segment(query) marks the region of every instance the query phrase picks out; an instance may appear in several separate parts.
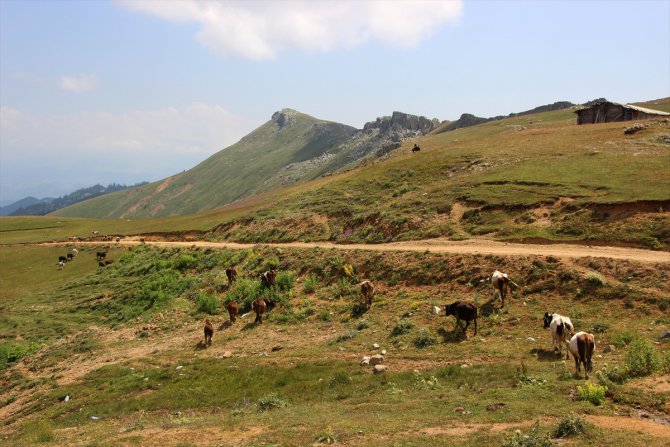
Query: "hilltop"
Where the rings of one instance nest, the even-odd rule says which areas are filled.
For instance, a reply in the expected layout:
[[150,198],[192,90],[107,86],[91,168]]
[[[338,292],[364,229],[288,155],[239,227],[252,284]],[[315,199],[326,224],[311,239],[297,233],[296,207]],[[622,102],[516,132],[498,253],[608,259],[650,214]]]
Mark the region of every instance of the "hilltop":
[[361,130],[341,124],[320,120],[291,109],[284,109],[273,114],[270,120],[235,144],[218,152],[195,167],[166,179],[106,197],[87,201],[59,211],[54,215],[105,218],[133,218],[181,215],[210,210],[242,198],[313,179],[355,166],[370,156],[378,155],[399,147],[402,141],[428,133],[438,125],[438,121],[397,112],[368,124]]

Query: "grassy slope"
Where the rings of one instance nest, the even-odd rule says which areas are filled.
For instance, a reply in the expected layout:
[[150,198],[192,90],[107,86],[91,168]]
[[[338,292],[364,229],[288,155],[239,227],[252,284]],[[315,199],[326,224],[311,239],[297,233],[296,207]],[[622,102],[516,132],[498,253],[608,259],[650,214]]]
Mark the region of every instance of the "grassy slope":
[[[661,446],[667,441],[625,414],[637,414],[636,406],[657,417],[670,418],[670,392],[663,389],[663,375],[655,374],[651,382],[635,380],[617,387],[601,407],[574,400],[575,387],[584,381],[570,377],[574,365],[551,356],[549,336],[541,327],[541,315],[548,309],[569,313],[578,330],[598,330],[595,369],[624,365],[628,347],[604,355],[600,347],[636,334],[652,342],[669,323],[666,312],[670,297],[666,270],[622,261],[585,260],[574,263],[539,257],[449,256],[415,253],[330,252],[323,250],[277,250],[262,248],[240,251],[135,249],[131,252],[111,252],[115,263],[102,271],[95,266],[93,249],[81,251],[78,259],[62,271],[44,261],[58,254],[47,247],[1,247],[0,257],[4,270],[1,292],[3,344],[37,342],[40,350],[2,372],[0,412],[10,410],[3,422],[0,445],[156,445],[173,446],[216,445],[308,445],[331,438],[347,445],[498,445],[518,427],[538,419],[545,434],[568,412],[614,418],[619,427],[592,426],[586,435],[566,440],[566,445],[619,446]],[[214,310],[216,330],[213,347],[204,350],[198,343],[205,314],[197,310],[195,297],[204,293],[226,300],[224,267],[235,263],[244,277],[274,265],[282,272],[296,271],[300,280],[286,290],[263,326],[255,327],[244,317],[233,328],[219,327],[226,311]],[[478,336],[466,340],[453,333],[453,318],[430,316],[429,307],[456,299],[477,300],[481,313]],[[506,309],[498,311],[498,302],[490,299],[490,286],[478,280],[500,266],[522,286]],[[379,290],[371,311],[359,317],[352,313],[360,298],[352,283],[364,277],[374,279]],[[386,349],[390,372],[380,378],[358,364],[361,355],[374,353],[373,342]],[[171,294],[150,309],[136,306],[147,287],[156,290],[159,279]],[[432,335],[435,344],[420,349],[413,343],[423,331]],[[606,281],[604,286],[589,285],[588,274],[597,272]],[[413,323],[403,334],[392,335],[400,320]],[[262,402],[287,403],[286,407],[261,411]],[[658,354],[668,356],[667,341],[655,347]],[[224,360],[220,356],[230,349],[234,358]],[[285,348],[273,353],[270,348],[278,344]],[[177,274],[178,283],[165,281]]]
[[[574,234],[563,233],[561,218],[576,210],[558,209],[548,225],[534,226],[518,220],[528,210],[556,202],[561,197],[574,199],[573,208],[592,203],[626,203],[670,200],[670,146],[660,138],[669,131],[667,123],[654,122],[648,129],[632,136],[624,136],[625,122],[591,126],[576,126],[572,112],[560,111],[503,120],[423,138],[420,154],[411,154],[408,147],[401,148],[387,161],[358,169],[323,186],[305,185],[302,189],[245,222],[245,229],[224,227],[223,237],[245,240],[278,240],[305,237],[341,238],[343,228],[353,229],[351,240],[374,241],[442,236],[465,237],[474,234],[491,233],[491,226],[506,230],[497,235],[506,238],[537,236],[553,239],[579,239],[613,234],[612,240],[625,239],[623,229],[620,234],[603,224],[601,231],[589,222],[571,224],[580,230]],[[465,235],[448,215],[455,203],[490,211],[495,207],[505,208],[496,216],[484,216],[479,223],[468,224]],[[328,217],[330,232],[313,229],[300,235],[281,222],[292,222],[311,214]],[[636,229],[632,238],[659,237],[667,244],[669,235],[653,233],[651,228]],[[267,228],[284,227],[284,233],[267,234]],[[595,233],[589,236],[582,226],[595,227]],[[661,228],[668,225],[666,216],[662,216]],[[623,227],[631,227],[635,223],[625,223]]]
[[[217,153],[193,168],[162,181],[97,199],[86,201],[58,211],[53,215],[68,216],[118,218],[133,218],[182,215],[210,210],[251,194],[263,192],[269,188],[264,184],[287,164],[304,161],[320,155],[347,138],[355,129],[344,125],[315,119],[304,114],[296,113],[295,121],[283,127],[278,126],[276,120],[271,120],[235,144]],[[309,172],[301,174],[311,178]]]

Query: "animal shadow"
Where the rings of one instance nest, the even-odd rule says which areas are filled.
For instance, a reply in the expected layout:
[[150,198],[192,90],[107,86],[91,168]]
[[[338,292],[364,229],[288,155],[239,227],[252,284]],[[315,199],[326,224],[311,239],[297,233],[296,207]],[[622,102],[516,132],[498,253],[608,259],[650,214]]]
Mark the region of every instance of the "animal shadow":
[[194,346],[194,350],[198,351],[199,350],[203,350],[207,349],[208,345],[202,340],[199,340],[197,344]]
[[495,305],[499,301],[495,299],[491,299],[485,303],[480,306],[479,305],[478,312],[479,316],[486,317],[488,317],[497,312],[500,309]]
[[223,330],[231,327],[233,323],[228,320],[225,321],[223,321],[218,328],[218,330]]
[[351,311],[352,317],[357,317],[361,316],[366,313],[368,309],[364,303],[357,303],[352,306],[352,310]]
[[559,356],[554,350],[549,350],[541,348],[534,348],[530,350],[530,353],[537,356],[538,360],[543,361],[554,361],[561,360],[563,356]]
[[457,328],[451,331],[448,331],[443,328],[438,328],[437,332],[442,338],[444,343],[459,343],[467,339],[466,335],[461,329]]
[[250,323],[246,323],[242,328],[241,331],[248,331],[253,329],[257,327],[257,324],[254,322],[248,322]]

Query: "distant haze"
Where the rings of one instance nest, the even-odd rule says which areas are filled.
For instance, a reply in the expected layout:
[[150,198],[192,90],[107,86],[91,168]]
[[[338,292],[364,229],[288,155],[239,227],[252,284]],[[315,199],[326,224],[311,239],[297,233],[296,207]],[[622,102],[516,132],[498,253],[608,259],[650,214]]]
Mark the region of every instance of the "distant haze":
[[[98,183],[154,181],[188,169],[239,139],[268,120],[275,111],[289,107],[318,118],[358,127],[396,110],[427,117],[454,120],[466,112],[485,117],[512,113],[561,100],[578,103],[601,97],[620,102],[641,101],[670,96],[670,1],[554,1],[550,2],[502,1],[302,1],[260,2],[230,1],[125,1],[63,2],[55,1],[0,1],[0,204],[30,195],[55,197]],[[607,36],[594,42],[592,36]]]

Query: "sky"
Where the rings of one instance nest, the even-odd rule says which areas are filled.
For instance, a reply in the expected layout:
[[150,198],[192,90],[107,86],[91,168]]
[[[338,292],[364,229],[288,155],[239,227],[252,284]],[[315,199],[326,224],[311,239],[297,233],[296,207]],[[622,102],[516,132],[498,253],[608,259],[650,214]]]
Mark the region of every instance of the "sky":
[[670,0],[634,1],[501,1],[210,1],[188,0],[112,1],[0,0],[0,205],[28,196],[55,197],[98,183],[132,183],[158,180],[192,167],[235,142],[270,119],[274,112],[288,107],[318,118],[362,128],[365,123],[398,111],[444,120],[455,120],[464,112],[486,117],[507,114],[562,100],[579,103],[602,97],[622,103],[670,97]]

